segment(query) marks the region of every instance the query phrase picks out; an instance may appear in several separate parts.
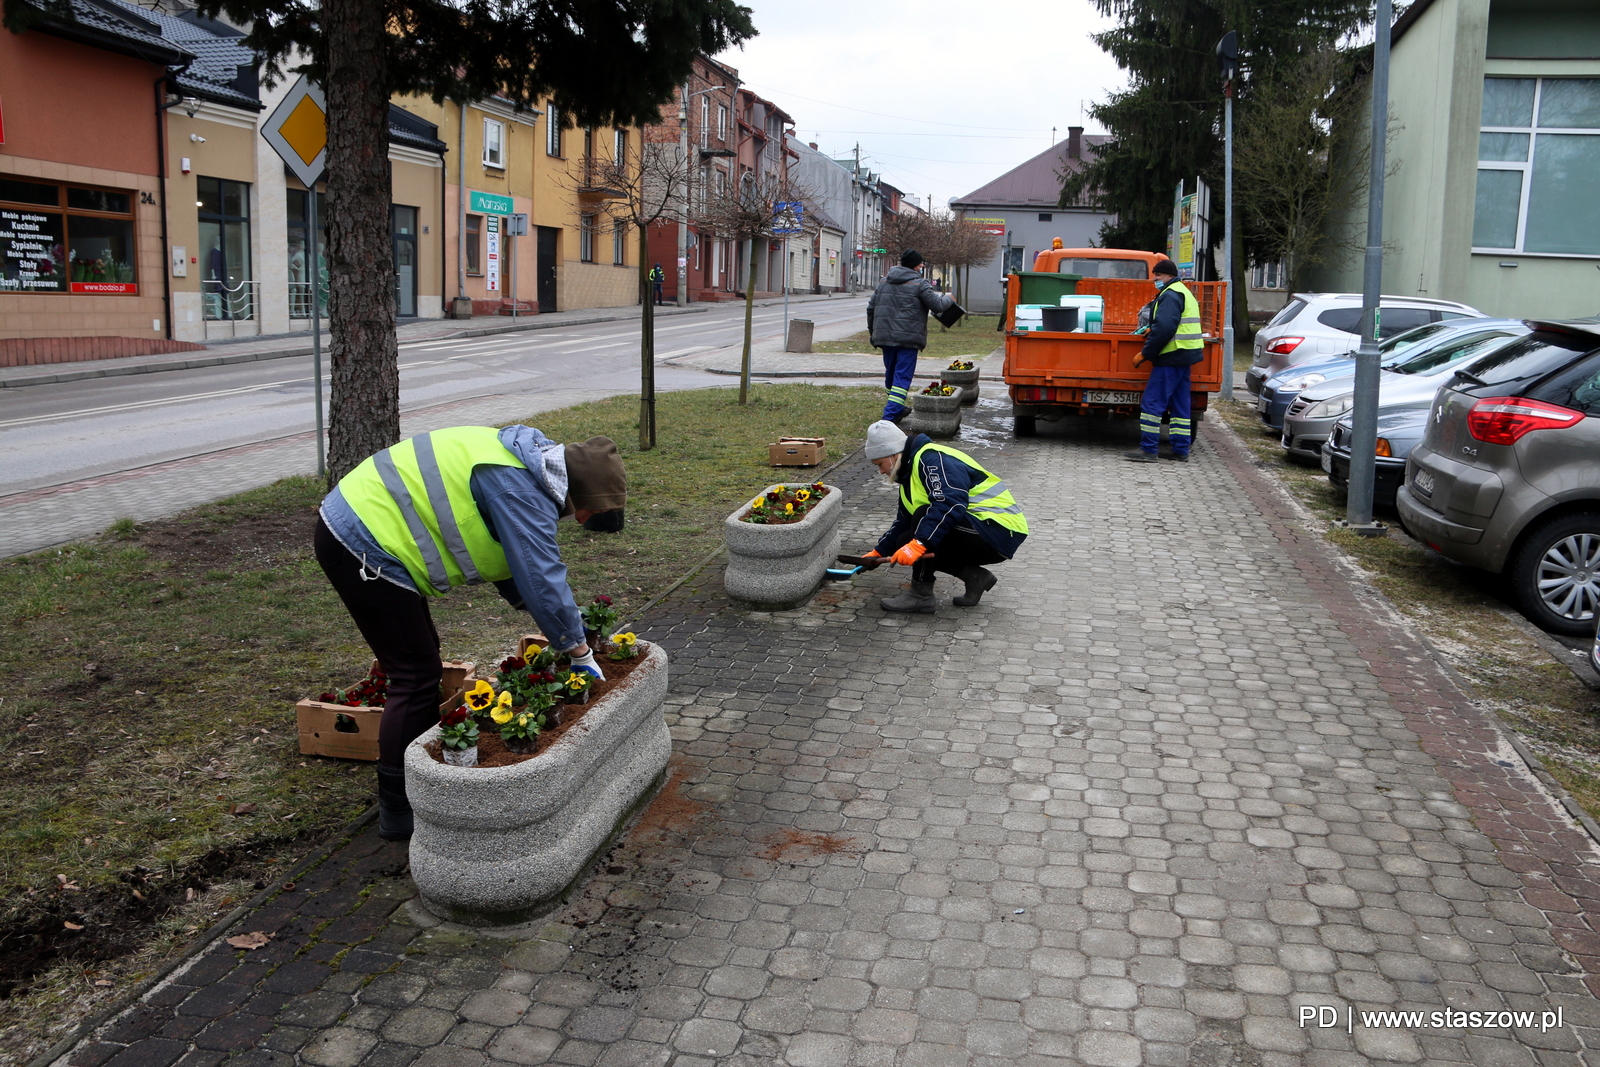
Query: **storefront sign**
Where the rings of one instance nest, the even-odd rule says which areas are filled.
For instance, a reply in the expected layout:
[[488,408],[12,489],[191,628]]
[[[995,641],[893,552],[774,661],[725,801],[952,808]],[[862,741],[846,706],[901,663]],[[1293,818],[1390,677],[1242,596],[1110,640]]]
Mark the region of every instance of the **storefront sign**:
[[507,216],[514,213],[514,203],[512,197],[502,196],[475,191],[470,191],[469,202],[469,208],[471,212],[494,216]]
[[17,209],[0,209],[0,291],[62,292],[65,271],[62,215]]
[[[485,288],[491,292],[498,292],[500,288],[500,267],[501,245],[500,220],[497,215],[491,214],[485,217],[486,245],[485,270]],[[473,193],[474,198],[484,194]]]
[[963,221],[976,227],[984,234],[1003,237],[1006,233],[1006,222],[1005,218],[980,217],[967,217]]
[[134,294],[138,292],[137,283],[89,282],[72,282],[69,289],[73,293],[107,293]]

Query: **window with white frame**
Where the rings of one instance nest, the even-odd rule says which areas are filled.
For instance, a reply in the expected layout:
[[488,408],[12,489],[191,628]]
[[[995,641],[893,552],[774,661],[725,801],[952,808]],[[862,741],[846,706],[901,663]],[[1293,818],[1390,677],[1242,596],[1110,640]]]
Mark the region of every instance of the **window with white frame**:
[[626,248],[628,229],[628,224],[626,220],[618,219],[614,221],[612,249],[614,265],[626,265]]
[[582,214],[580,218],[580,258],[582,262],[595,262],[595,242],[597,218],[594,214]]
[[704,148],[709,147],[710,114],[710,105],[708,96],[702,95],[700,101],[700,128],[699,147]]
[[558,157],[563,155],[562,136],[562,119],[555,104],[551,102],[546,110],[547,129],[546,127],[547,155]]
[[626,129],[616,128],[614,132],[614,138],[612,158],[614,163],[620,165],[627,164],[628,136]]
[[724,105],[719,104],[717,111],[717,136],[719,141],[727,141],[728,119],[729,115],[728,108]]
[[504,139],[505,131],[505,124],[499,120],[484,118],[483,123],[483,144],[482,161],[485,166],[503,169],[505,165]]
[[1475,251],[1557,255],[1600,256],[1600,213],[1594,209],[1593,192],[1596,174],[1600,174],[1600,78],[1485,77],[1472,245]]
[[1251,287],[1260,290],[1281,290],[1285,288],[1285,280],[1281,262],[1273,262],[1253,265],[1251,276]]

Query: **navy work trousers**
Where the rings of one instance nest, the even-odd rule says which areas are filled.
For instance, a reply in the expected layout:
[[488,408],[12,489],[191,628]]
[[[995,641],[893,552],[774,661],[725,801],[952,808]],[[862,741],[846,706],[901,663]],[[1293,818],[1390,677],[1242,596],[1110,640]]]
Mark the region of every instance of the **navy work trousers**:
[[1162,417],[1170,413],[1168,424],[1169,443],[1175,455],[1189,454],[1192,439],[1191,408],[1191,366],[1153,366],[1141,400],[1140,431],[1140,449],[1149,454],[1155,455],[1159,449]]
[[909,390],[916,368],[919,350],[913,347],[884,346],[882,350],[885,369],[885,386],[887,395],[882,417],[887,420],[898,420],[909,408]]

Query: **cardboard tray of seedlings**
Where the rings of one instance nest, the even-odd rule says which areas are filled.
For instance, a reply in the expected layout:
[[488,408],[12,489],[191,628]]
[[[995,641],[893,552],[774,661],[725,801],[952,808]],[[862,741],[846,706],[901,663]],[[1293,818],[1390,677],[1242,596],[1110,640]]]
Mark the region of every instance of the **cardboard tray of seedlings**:
[[[298,701],[295,706],[301,753],[375,762],[379,759],[379,730],[384,708],[341,705],[307,698]],[[441,685],[445,698],[440,705],[441,714],[460,703],[465,690],[474,680],[475,664],[469,661],[445,661]],[[371,670],[378,670],[379,664],[374,660]],[[349,688],[361,685],[359,680]]]

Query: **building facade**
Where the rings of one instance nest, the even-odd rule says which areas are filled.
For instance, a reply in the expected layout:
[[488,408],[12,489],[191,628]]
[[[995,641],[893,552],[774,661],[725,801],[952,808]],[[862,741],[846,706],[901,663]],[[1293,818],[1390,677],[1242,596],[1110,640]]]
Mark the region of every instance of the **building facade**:
[[1087,154],[1110,139],[1104,136],[1085,135],[1082,127],[1069,127],[1066,139],[970,193],[951,201],[951,208],[961,217],[993,228],[1001,245],[993,286],[974,282],[968,297],[970,311],[996,314],[1001,308],[1005,274],[1031,269],[1034,256],[1060,238],[1064,247],[1096,247],[1101,227],[1115,217],[1087,206],[1059,207],[1063,174],[1080,170]]
[[[1600,310],[1600,214],[1594,203],[1595,174],[1600,172],[1600,7],[1586,0],[1417,0],[1393,26],[1389,100],[1394,120],[1389,158],[1398,165],[1385,186],[1383,292],[1463,301],[1494,315],[1525,317],[1590,316]],[[1330,290],[1360,291],[1361,263],[1351,257],[1314,273],[1314,284]],[[1365,196],[1332,219],[1333,232],[1347,240],[1365,235]]]

